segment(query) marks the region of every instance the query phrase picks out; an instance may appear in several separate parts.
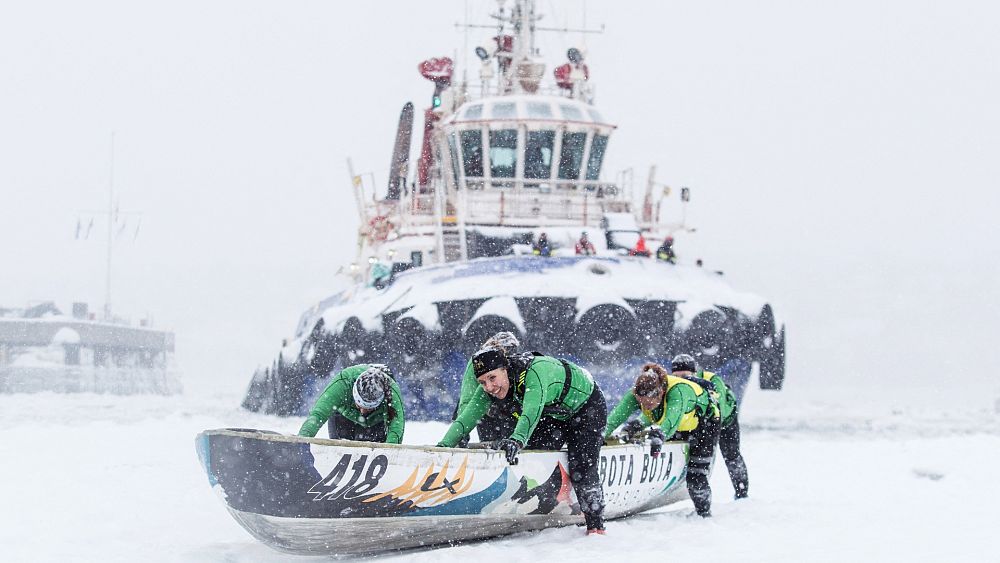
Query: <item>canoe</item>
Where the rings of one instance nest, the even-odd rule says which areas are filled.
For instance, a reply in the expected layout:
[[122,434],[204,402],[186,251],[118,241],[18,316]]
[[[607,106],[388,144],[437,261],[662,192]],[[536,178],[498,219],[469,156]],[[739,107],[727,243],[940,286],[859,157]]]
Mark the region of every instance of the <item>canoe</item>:
[[[501,452],[483,448],[445,448],[346,441],[283,435],[267,431],[240,429],[221,429],[202,432],[196,439],[197,450],[212,487],[221,494],[231,515],[255,538],[278,551],[304,555],[357,556],[451,544],[558,526],[583,525],[583,519],[568,475],[566,451],[522,451],[516,465],[509,465]],[[650,457],[647,447],[636,445],[605,446],[600,453],[599,469],[605,494],[607,519],[617,519],[686,499],[685,475],[688,446],[683,442],[668,442],[659,457]]]

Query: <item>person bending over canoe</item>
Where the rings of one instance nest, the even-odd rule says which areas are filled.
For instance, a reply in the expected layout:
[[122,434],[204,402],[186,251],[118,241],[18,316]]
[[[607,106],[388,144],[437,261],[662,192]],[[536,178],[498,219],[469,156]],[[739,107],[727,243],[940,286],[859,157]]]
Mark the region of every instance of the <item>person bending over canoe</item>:
[[[480,442],[492,442],[508,436],[513,432],[519,412],[506,410],[494,403],[476,426]],[[454,412],[452,420],[456,420],[468,404],[476,390],[480,387],[470,358],[462,379],[459,402]],[[508,331],[501,331],[492,336],[483,343],[479,350],[501,350],[508,356],[515,353],[520,344],[516,336]],[[468,443],[468,434],[457,443],[461,447],[465,447]]]
[[503,350],[480,350],[472,358],[474,372],[479,385],[467,404],[437,446],[454,447],[483,417],[492,405],[498,405],[508,412],[521,412],[512,434],[493,443],[494,449],[503,451],[509,464],[516,464],[519,451],[527,445],[531,449],[560,449],[565,443],[568,447],[569,474],[586,521],[587,534],[604,534],[604,497],[598,471],[598,462],[607,418],[606,403],[603,394],[588,371],[565,360],[529,353],[507,355]]
[[719,448],[725,461],[734,490],[736,499],[746,498],[748,494],[748,474],[746,465],[740,451],[740,431],[738,417],[738,404],[734,395],[723,379],[713,372],[698,370],[694,358],[687,354],[679,354],[671,360],[671,375],[685,378],[706,386],[702,381],[707,381],[709,386],[713,387],[717,398],[721,421],[720,425]]
[[402,442],[405,424],[404,410],[399,387],[393,378],[391,370],[383,364],[360,364],[343,369],[332,379],[316,402],[308,417],[298,432],[299,436],[314,437],[325,422],[329,421],[328,430],[330,438],[373,442],[398,444]]
[[626,425],[623,430],[626,435],[636,435],[650,426],[651,454],[658,455],[660,446],[666,439],[685,440],[689,443],[689,455],[687,465],[687,487],[698,515],[708,518],[711,514],[711,491],[708,479],[715,447],[719,438],[719,415],[708,391],[693,381],[670,375],[660,364],[648,363],[642,367],[633,389],[626,393],[609,415],[604,437],[608,437],[637,410],[641,412],[640,417]]

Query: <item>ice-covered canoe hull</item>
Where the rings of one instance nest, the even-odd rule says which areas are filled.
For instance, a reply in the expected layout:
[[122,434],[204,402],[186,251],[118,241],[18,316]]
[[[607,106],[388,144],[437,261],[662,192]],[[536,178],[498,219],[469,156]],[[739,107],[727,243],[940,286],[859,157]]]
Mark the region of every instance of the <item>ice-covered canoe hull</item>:
[[[584,523],[567,472],[566,452],[523,452],[517,465],[509,466],[501,453],[490,450],[403,446],[305,438],[248,430],[209,430],[197,436],[197,449],[211,483],[222,495],[232,516],[255,537],[273,549],[298,554],[353,556],[424,547]],[[688,497],[684,483],[687,445],[668,442],[660,458],[650,458],[647,449],[636,445],[606,446],[602,451],[599,468],[606,497],[606,518],[613,519],[662,506]]]

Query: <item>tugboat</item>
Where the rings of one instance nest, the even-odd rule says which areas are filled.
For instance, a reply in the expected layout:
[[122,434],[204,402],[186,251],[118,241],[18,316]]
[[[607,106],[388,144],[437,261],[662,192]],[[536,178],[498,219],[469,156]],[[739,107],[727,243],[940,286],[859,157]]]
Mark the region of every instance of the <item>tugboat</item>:
[[[678,260],[670,243],[694,229],[660,220],[663,188],[650,176],[641,206],[633,202],[631,174],[618,174],[618,182],[606,180],[602,164],[616,126],[596,107],[584,51],[571,47],[549,82],[534,36],[544,31],[532,0],[500,1],[493,37],[474,51],[481,64],[478,87],[455,79],[454,62],[448,57],[425,59],[417,68],[433,85],[430,107],[424,110],[420,155],[412,179],[408,173],[414,104],[403,105],[386,190],[382,198],[350,169],[360,222],[355,262],[341,269],[352,285],[308,309],[272,364],[255,371],[243,404],[249,410],[282,415],[301,414],[337,368],[361,362],[384,362],[395,370],[407,401],[408,419],[445,419],[451,415],[467,357],[490,335],[505,329],[517,335],[524,348],[566,357],[591,369],[611,403],[630,387],[636,367],[646,360],[665,362],[681,351],[695,356],[703,368],[718,372],[741,398],[756,363],[761,389],[781,389],[784,377],[785,329],[763,298],[733,290],[719,273],[704,269],[699,262]],[[684,188],[677,195],[686,204],[690,193]]]

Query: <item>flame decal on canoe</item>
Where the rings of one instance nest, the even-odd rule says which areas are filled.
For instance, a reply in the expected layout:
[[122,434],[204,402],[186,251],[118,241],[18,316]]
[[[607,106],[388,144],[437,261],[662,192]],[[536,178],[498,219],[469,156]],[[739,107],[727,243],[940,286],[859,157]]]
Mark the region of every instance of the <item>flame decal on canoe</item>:
[[474,472],[469,470],[467,475],[468,456],[466,454],[459,467],[452,476],[448,477],[449,462],[445,462],[439,471],[435,472],[435,465],[432,463],[419,478],[421,468],[417,466],[403,484],[393,489],[366,499],[362,502],[369,503],[388,497],[398,501],[409,501],[415,506],[432,506],[456,497],[466,492],[472,485]]

